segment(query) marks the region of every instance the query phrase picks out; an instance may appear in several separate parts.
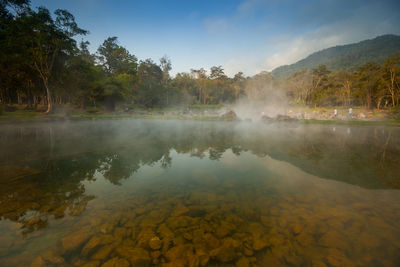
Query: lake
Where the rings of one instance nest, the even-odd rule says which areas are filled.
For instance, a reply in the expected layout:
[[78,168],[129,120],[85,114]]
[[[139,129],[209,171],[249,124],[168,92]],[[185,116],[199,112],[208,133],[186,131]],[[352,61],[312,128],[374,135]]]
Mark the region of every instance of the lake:
[[400,128],[373,126],[278,124],[160,120],[131,120],[130,119],[0,125],[0,266],[313,266],[400,266]]

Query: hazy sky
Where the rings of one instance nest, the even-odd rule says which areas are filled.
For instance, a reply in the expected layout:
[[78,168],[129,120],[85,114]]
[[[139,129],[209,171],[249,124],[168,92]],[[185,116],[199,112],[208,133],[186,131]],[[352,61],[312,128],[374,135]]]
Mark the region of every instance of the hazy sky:
[[172,61],[173,73],[188,71],[192,68],[209,68],[214,65],[222,65],[229,77],[241,70],[247,75],[253,75],[263,70],[270,70],[284,64],[291,64],[313,52],[331,46],[356,42],[385,34],[400,34],[400,0],[241,0],[212,0],[192,1],[144,0],[140,1],[117,0],[32,0],[32,7],[43,5],[52,11],[58,8],[66,9],[74,14],[79,26],[91,32],[84,39],[90,41],[93,53],[107,37],[117,36],[120,44],[140,59],[152,58],[156,62],[164,55],[168,55]]

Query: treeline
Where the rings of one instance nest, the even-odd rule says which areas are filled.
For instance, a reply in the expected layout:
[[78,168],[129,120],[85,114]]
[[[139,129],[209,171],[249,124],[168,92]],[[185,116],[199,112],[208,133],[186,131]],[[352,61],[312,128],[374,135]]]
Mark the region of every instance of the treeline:
[[193,70],[189,73],[179,73],[172,79],[169,73],[171,69],[171,61],[166,55],[157,63],[149,59],[141,61],[118,43],[117,37],[109,37],[100,45],[95,54],[91,54],[88,49],[89,43],[84,41],[77,43],[74,38],[88,34],[86,30],[79,28],[72,14],[65,10],[56,10],[53,17],[45,7],[40,7],[36,10],[32,9],[28,0],[2,0],[0,7],[1,24],[0,33],[0,48],[2,52],[0,58],[0,100],[3,105],[15,103],[26,104],[28,108],[36,109],[40,105],[45,105],[50,113],[55,105],[70,103],[82,108],[99,107],[114,111],[116,104],[122,103],[127,106],[138,106],[147,108],[174,105],[182,103],[199,103],[204,104],[212,103],[231,102],[243,95],[243,83],[245,79],[242,73],[238,73],[232,80],[224,74],[222,67],[212,67],[208,76],[205,69]]
[[243,98],[261,101],[268,100],[281,101],[285,99],[290,102],[315,106],[338,105],[362,105],[370,108],[395,107],[399,106],[400,91],[399,86],[399,56],[393,56],[382,65],[368,63],[353,73],[343,71],[331,72],[322,65],[315,69],[301,71],[284,80],[277,80],[268,72],[262,72],[252,77],[245,77],[241,71],[232,77],[228,77],[221,66],[214,66],[208,72],[204,69],[193,69],[186,73],[179,73],[174,77],[170,77],[171,61],[166,55],[156,63],[150,59],[139,61],[136,56],[118,43],[117,37],[109,37],[98,48],[95,54],[90,53],[87,40],[79,43],[74,40],[89,33],[85,30],[80,28],[75,21],[74,16],[65,10],[56,10],[53,15],[45,8],[32,9],[28,0],[0,0],[0,95],[0,101],[3,106],[15,103],[26,105],[28,109],[38,109],[39,105],[46,107],[46,112],[51,112],[54,106],[68,104],[83,108],[103,108],[113,111],[118,104],[128,109],[138,107],[150,108],[186,104],[210,104],[231,103]]
[[396,54],[388,58],[383,64],[373,63],[367,63],[362,66],[353,72],[348,72],[341,70],[334,72],[329,71],[325,65],[320,65],[310,71],[306,69],[295,73],[284,81],[284,86],[293,102],[314,106],[362,106],[369,109],[378,108],[398,108],[400,97],[400,55]]

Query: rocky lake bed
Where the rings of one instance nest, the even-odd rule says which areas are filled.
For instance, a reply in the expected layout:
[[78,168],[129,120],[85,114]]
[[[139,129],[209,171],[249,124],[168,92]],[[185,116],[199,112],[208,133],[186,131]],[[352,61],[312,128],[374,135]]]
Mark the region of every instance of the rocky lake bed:
[[[212,122],[132,121],[77,122],[67,125],[61,124],[46,128],[40,125],[26,127],[10,127],[1,141],[4,148],[15,147],[13,164],[3,157],[1,180],[4,186],[0,190],[0,266],[288,266],[399,266],[400,236],[398,204],[400,200],[396,158],[398,154],[399,136],[397,128],[384,128],[374,129],[338,127],[334,130],[330,127],[303,126],[299,128],[282,126],[270,128],[265,123],[253,128],[245,123],[241,126],[229,123]],[[386,144],[385,161],[359,172],[359,167],[376,158],[374,146],[381,147]],[[16,147],[20,142],[29,140],[33,154],[25,152],[28,147]],[[75,133],[65,134],[66,127]],[[92,135],[89,140],[81,137]]]

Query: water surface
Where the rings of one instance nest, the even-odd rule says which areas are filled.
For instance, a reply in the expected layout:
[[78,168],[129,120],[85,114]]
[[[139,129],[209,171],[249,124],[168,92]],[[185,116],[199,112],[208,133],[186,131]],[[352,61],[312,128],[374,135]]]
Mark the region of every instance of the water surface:
[[50,266],[54,265],[75,266],[162,266],[400,266],[400,129],[388,127],[364,127],[238,123],[141,120],[105,120],[101,121],[71,122],[0,126],[0,266]]

